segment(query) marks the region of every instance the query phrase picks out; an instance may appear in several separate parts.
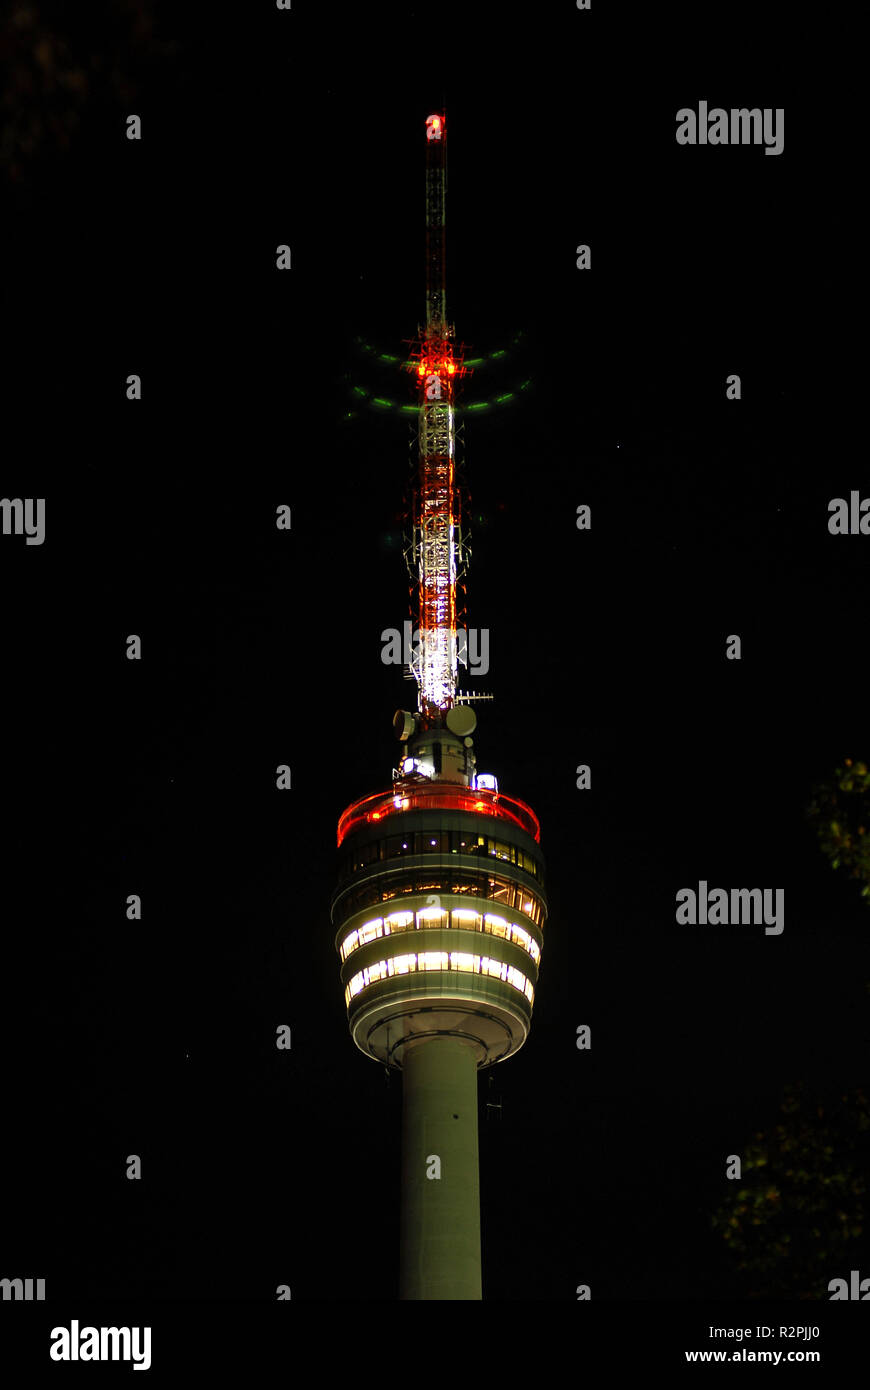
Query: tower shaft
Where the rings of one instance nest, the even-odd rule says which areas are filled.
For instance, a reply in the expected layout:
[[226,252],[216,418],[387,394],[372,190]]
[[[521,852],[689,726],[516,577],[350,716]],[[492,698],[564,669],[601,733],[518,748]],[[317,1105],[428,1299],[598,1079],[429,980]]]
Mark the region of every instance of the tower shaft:
[[482,1299],[479,1180],[477,1062],[473,1048],[458,1038],[445,1035],[418,1042],[406,1049],[403,1070],[402,1176],[400,1255],[400,1297],[404,1300],[478,1300]]

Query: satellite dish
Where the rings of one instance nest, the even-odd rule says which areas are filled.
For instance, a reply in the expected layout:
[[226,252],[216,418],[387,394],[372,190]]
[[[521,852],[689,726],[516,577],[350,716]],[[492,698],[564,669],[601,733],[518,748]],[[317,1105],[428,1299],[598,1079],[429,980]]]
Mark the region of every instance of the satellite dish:
[[470,735],[476,727],[477,717],[473,709],[466,705],[455,705],[447,711],[445,721],[448,729],[460,738],[464,738]]
[[401,742],[406,742],[414,732],[415,724],[414,716],[410,712],[402,710],[396,710],[393,720],[393,729],[396,736]]

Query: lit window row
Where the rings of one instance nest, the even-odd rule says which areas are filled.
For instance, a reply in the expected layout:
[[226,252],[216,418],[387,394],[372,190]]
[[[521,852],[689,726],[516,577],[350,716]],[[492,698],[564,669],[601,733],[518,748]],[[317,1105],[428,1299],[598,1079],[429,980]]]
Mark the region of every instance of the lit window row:
[[341,878],[374,863],[404,857],[425,854],[476,856],[498,859],[515,864],[536,878],[543,879],[543,866],[534,856],[507,841],[466,831],[405,831],[354,849],[342,861]]
[[418,871],[391,884],[380,878],[373,879],[344,894],[341,899],[341,910],[346,916],[405,893],[436,892],[486,897],[499,902],[505,907],[520,910],[542,928],[546,915],[543,905],[536,895],[527,888],[496,874],[479,874],[449,871],[425,873]]
[[524,949],[537,964],[541,954],[538,944],[524,927],[508,921],[502,916],[489,913],[483,914],[470,908],[455,908],[450,911],[434,907],[429,907],[416,911],[397,911],[384,918],[375,918],[348,934],[339,950],[342,962],[355,950],[375,939],[399,931],[428,928],[444,929],[453,928],[486,932],[510,941]]
[[530,1004],[534,1002],[534,988],[525,975],[514,967],[492,958],[469,953],[459,952],[430,951],[415,954],[409,953],[375,963],[358,972],[350,981],[345,990],[346,1005],[366,987],[381,980],[418,971],[436,970],[441,971],[451,970],[486,975],[507,982],[526,996]]

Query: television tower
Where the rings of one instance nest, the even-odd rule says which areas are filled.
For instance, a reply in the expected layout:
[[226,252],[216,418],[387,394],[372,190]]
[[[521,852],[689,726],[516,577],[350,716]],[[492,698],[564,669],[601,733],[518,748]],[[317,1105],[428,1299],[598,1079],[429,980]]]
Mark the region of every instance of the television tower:
[[397,711],[392,726],[402,748],[390,787],[349,805],[338,821],[340,869],[331,909],[351,1034],[360,1051],[403,1074],[400,1298],[481,1300],[477,1072],[516,1053],[528,1037],[547,912],[539,822],[529,806],[500,792],[495,777],[477,773],[472,735],[478,722],[470,701],[489,697],[457,693],[457,664],[463,657],[457,591],[468,560],[464,491],[459,480],[454,397],[456,380],[468,371],[446,315],[445,268],[446,122],[442,112],[426,118],[426,317],[408,356],[418,389],[418,456],[410,499],[406,548],[417,628],[408,665],[418,688],[418,709]]

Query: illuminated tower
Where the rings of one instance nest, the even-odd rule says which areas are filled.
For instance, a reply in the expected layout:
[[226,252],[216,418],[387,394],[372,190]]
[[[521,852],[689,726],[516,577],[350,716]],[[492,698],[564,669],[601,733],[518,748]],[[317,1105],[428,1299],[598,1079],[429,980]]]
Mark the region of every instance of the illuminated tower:
[[331,907],[351,1035],[361,1052],[403,1073],[400,1295],[403,1299],[481,1299],[477,1072],[516,1053],[528,1037],[547,912],[538,820],[527,805],[500,792],[494,777],[477,774],[472,735],[477,722],[470,695],[457,693],[457,664],[464,655],[456,593],[467,561],[463,491],[457,476],[454,384],[467,370],[445,307],[446,125],[442,113],[426,120],[426,320],[411,348],[408,365],[417,380],[419,454],[409,507],[406,555],[413,582],[415,631],[409,665],[418,687],[418,710],[396,712],[393,729],[402,747],[391,786],[348,807],[338,821],[340,872]]

